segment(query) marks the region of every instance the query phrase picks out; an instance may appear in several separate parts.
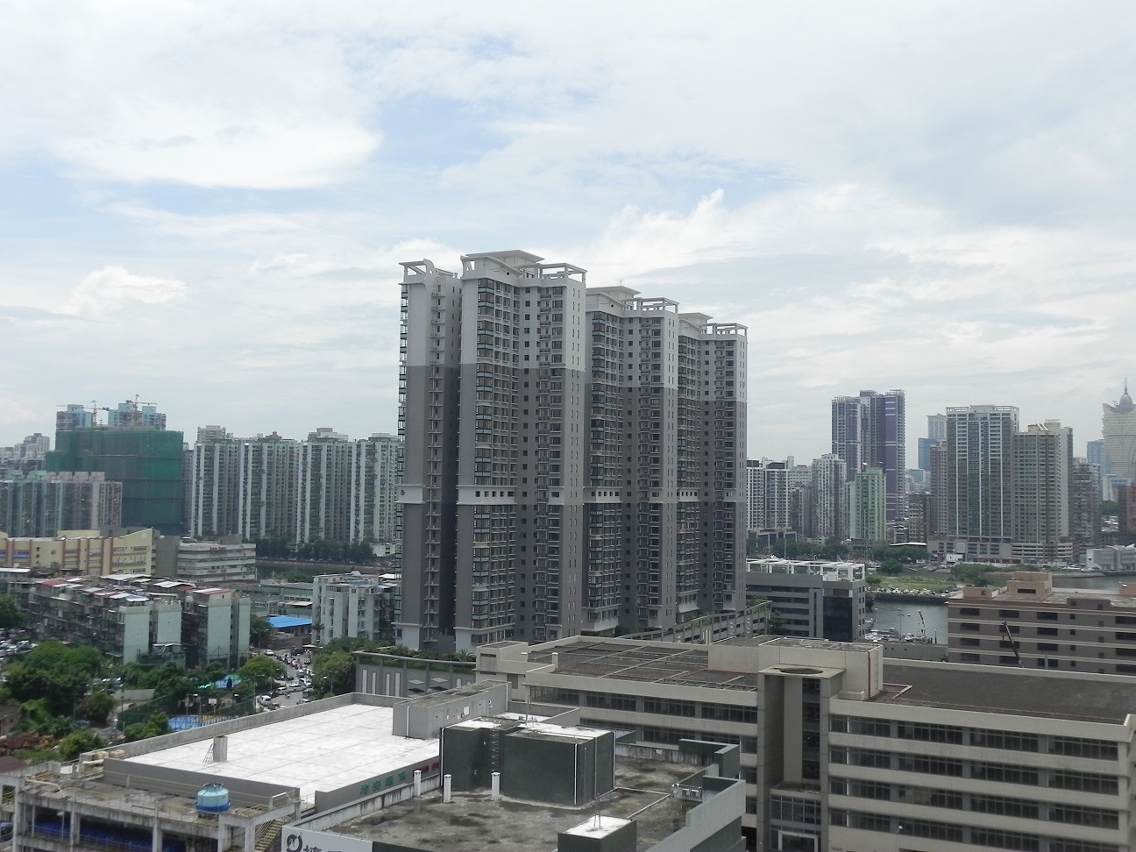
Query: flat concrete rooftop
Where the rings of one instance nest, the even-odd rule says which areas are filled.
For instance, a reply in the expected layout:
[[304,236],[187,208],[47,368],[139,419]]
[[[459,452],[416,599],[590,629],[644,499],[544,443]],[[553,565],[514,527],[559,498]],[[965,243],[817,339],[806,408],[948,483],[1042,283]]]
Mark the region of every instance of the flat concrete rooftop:
[[751,691],[757,688],[760,678],[754,674],[708,670],[708,646],[679,643],[615,643],[592,638],[581,638],[573,642],[559,645],[552,649],[530,652],[529,663],[551,664],[553,653],[557,654],[557,672],[577,675],[647,682],[667,682],[685,685],[738,689]]
[[1040,717],[1118,723],[1123,723],[1127,715],[1136,712],[1136,678],[1120,675],[1082,677],[1066,672],[1041,673],[1012,668],[944,663],[908,664],[889,658],[884,671],[884,677],[890,688],[875,700],[889,700],[897,703]]
[[657,761],[616,758],[616,789],[580,809],[506,798],[493,802],[488,792],[454,793],[452,803],[442,803],[441,792],[434,792],[334,827],[336,834],[442,852],[484,852],[488,847],[498,852],[531,852],[556,848],[557,834],[593,818],[598,813],[605,817],[634,818],[637,823],[637,850],[645,850],[685,825],[686,813],[696,804],[671,797],[671,786],[693,775],[696,767]]
[[205,762],[212,740],[207,738],[129,758],[130,762],[264,782],[299,788],[303,799],[310,803],[316,791],[332,791],[351,784],[358,784],[413,763],[438,758],[440,741],[411,739],[392,735],[393,709],[389,707],[350,704],[228,734],[227,760],[222,763]]

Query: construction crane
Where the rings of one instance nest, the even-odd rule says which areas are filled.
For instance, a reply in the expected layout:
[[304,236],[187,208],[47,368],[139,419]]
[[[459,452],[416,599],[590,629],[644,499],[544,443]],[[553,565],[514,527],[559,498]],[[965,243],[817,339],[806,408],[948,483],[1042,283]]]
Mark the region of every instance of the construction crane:
[[926,641],[928,637],[927,634],[927,627],[922,611],[917,610],[922,627],[922,635],[924,640]]
[[[96,400],[91,400],[89,409],[82,405],[75,406],[85,412],[89,411],[92,416],[91,426],[97,426],[97,417],[99,411],[104,411],[109,413],[111,409],[106,406],[99,406]],[[71,409],[73,404],[60,404],[55,407],[64,410]]]
[[131,406],[130,415],[130,428],[137,428],[141,425],[142,415],[141,406],[152,405],[156,405],[156,403],[147,401],[140,401],[140,397],[137,393],[133,399],[127,399],[125,403]]
[[1003,631],[1011,648],[1012,649],[1016,660],[1016,664],[1019,668],[1023,667],[1023,662],[1018,651],[1016,644],[1007,621],[1003,621],[1001,624]]

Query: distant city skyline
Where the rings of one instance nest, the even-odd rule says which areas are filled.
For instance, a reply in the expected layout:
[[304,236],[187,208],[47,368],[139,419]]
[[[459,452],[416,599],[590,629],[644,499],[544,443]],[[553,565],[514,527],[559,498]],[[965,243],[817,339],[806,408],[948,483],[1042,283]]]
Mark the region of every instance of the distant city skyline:
[[[393,434],[397,432],[397,396],[383,426],[368,426],[365,422],[347,423],[346,409],[342,418],[330,412],[326,416],[305,407],[301,419],[292,414],[285,418],[295,428],[286,428],[283,423],[262,422],[248,412],[242,412],[225,422],[207,410],[197,419],[183,420],[175,400],[163,397],[157,400],[159,408],[168,415],[169,428],[184,432],[188,443],[193,445],[198,429],[210,425],[219,425],[237,438],[251,438],[276,432],[285,438],[303,439],[318,428],[330,428],[355,440],[378,434]],[[927,417],[945,412],[946,408],[968,405],[1013,405],[1023,412],[1018,421],[1024,426],[1058,419],[1073,430],[1074,452],[1077,457],[1085,457],[1087,441],[1102,439],[1101,405],[1119,402],[1124,392],[1124,378],[1119,378],[1114,394],[1096,401],[1092,415],[1075,417],[1058,410],[1046,415],[1033,416],[1032,411],[1046,411],[1045,406],[1027,410],[1010,398],[981,402],[960,402],[925,411],[914,407],[911,391],[901,383],[876,382],[876,386],[901,388],[906,396],[908,427],[906,438],[906,466],[909,470],[918,466],[918,439],[927,435]],[[809,435],[809,446],[817,445],[814,452],[806,448],[803,440],[795,447],[787,443],[792,438],[779,430],[771,435],[788,448],[783,451],[770,451],[765,448],[771,443],[753,421],[760,409],[774,402],[768,399],[751,402],[747,457],[754,459],[767,458],[780,461],[792,455],[800,463],[807,463],[831,451],[831,400],[838,395],[835,388],[832,393],[823,393],[814,418],[810,415],[797,422],[797,436]],[[67,404],[60,404],[44,414],[47,422],[37,425],[33,419],[27,432],[9,428],[1,432],[0,446],[15,446],[37,431],[54,439],[55,413],[65,408]],[[749,384],[753,386],[758,369],[751,362]],[[117,401],[123,394],[107,393],[104,399]],[[245,430],[236,426],[237,422],[250,424]],[[99,424],[106,425],[106,415],[103,411]],[[819,437],[819,444],[813,437],[813,432]]]

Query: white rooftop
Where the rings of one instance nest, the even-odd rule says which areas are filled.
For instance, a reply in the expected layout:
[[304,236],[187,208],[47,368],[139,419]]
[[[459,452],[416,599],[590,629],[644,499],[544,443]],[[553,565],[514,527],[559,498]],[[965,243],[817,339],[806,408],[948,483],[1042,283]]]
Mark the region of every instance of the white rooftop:
[[361,783],[413,763],[439,756],[439,741],[397,737],[392,734],[393,708],[353,704],[228,734],[227,761],[221,763],[204,763],[212,739],[208,738],[126,759],[131,762],[298,787],[305,802],[311,802],[316,791],[330,791],[352,784]]

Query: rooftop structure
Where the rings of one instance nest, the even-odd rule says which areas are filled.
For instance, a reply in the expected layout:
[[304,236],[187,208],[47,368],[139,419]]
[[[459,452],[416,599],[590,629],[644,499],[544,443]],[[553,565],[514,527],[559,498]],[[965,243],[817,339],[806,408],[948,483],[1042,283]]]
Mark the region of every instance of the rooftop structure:
[[439,761],[439,741],[408,738],[392,734],[393,707],[350,703],[323,709],[322,702],[316,702],[317,711],[227,734],[227,756],[223,762],[205,763],[212,739],[201,739],[167,747],[128,758],[125,763],[212,774],[221,779],[237,778],[298,788],[304,806],[315,806],[317,792],[328,793],[346,788],[356,789],[382,779],[413,764],[429,766]]
[[13,847],[27,852],[151,848],[171,852],[212,849],[271,852],[313,849],[462,852],[469,849],[652,852],[697,848],[703,852],[740,852],[743,799],[736,747],[710,742],[687,742],[667,760],[617,758],[613,732],[576,725],[577,710],[550,707],[555,717],[522,716],[507,711],[508,685],[484,683],[414,701],[348,695],[123,745],[121,749],[88,753],[75,765],[50,764],[0,774],[7,795],[0,799],[0,816],[13,822]]

